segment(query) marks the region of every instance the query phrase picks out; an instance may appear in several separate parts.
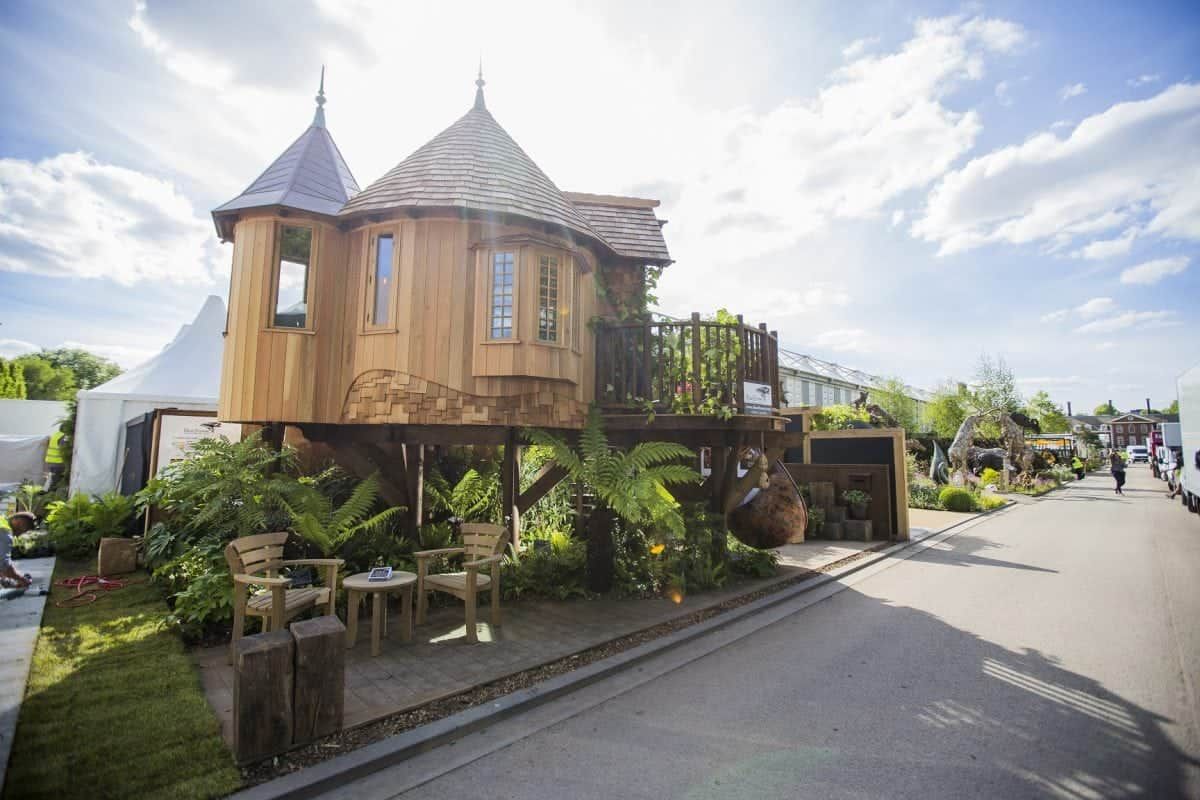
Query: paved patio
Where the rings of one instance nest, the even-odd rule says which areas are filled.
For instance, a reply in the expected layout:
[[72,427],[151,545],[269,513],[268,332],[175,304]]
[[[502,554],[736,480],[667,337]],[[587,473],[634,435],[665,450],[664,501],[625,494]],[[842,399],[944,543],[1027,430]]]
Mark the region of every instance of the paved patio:
[[14,562],[19,572],[31,574],[35,585],[24,594],[9,600],[0,600],[0,635],[5,645],[0,651],[0,785],[3,784],[20,708],[25,692],[33,654],[47,597],[37,593],[38,587],[48,587],[55,561],[53,557],[18,560]]
[[[361,616],[357,646],[346,653],[346,727],[352,727],[553,661],[661,623],[673,620],[856,554],[879,543],[815,541],[781,548],[781,568],[774,578],[740,582],[724,590],[686,597],[680,604],[664,598],[639,600],[509,601],[503,604],[503,625],[497,629],[488,624],[489,611],[481,604],[478,645],[465,643],[462,603],[432,610],[427,624],[416,628],[413,642],[405,644],[399,639],[399,603],[392,601],[389,624],[390,638],[384,639],[381,656],[371,658],[369,613]],[[226,662],[226,646],[195,650],[194,656],[206,695],[221,724],[223,737],[230,743],[232,735],[232,669]]]

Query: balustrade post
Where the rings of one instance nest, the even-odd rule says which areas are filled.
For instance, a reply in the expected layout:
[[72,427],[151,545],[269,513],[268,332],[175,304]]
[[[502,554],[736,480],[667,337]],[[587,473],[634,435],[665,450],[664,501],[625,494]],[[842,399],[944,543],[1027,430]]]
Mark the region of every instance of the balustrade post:
[[745,327],[742,314],[737,315],[737,342],[736,373],[735,378],[736,384],[734,388],[737,406],[737,414],[745,414],[745,405],[744,388],[746,369],[745,351],[746,345]]
[[774,407],[778,409],[783,407],[783,399],[782,386],[778,366],[778,331],[772,330],[769,335],[769,367],[772,378],[772,382],[774,394]]
[[642,380],[639,386],[639,394],[646,400],[654,401],[651,370],[651,357],[652,321],[647,321],[643,327],[642,344]]
[[693,410],[698,409],[703,401],[701,382],[701,335],[700,316],[699,312],[692,312],[691,317],[692,339],[692,370],[691,379],[693,402]]

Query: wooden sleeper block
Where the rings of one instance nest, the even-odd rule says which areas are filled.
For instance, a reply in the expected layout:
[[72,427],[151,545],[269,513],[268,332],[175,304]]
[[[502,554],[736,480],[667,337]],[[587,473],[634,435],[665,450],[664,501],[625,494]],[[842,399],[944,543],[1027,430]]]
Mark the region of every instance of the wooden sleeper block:
[[845,539],[850,540],[869,542],[873,540],[872,531],[872,524],[870,520],[846,520],[842,525]]
[[286,751],[292,746],[294,723],[293,711],[294,643],[292,635],[286,629],[239,638],[234,644],[233,733],[235,760],[242,765]]
[[346,628],[337,617],[327,615],[291,624],[291,633],[295,643],[294,696],[293,709],[294,723],[293,744],[300,745],[334,733],[342,728],[344,711]]

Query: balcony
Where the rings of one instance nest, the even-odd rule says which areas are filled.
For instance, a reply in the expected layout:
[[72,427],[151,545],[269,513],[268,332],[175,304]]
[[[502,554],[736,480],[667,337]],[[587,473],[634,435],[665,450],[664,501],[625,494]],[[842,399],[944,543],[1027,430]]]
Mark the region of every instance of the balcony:
[[688,320],[626,323],[602,322],[596,329],[596,401],[605,414],[642,413],[706,416],[726,421],[745,416],[773,417],[780,405],[777,332],[769,332],[764,324],[754,327],[745,324],[739,315],[734,322],[702,320],[697,312]]

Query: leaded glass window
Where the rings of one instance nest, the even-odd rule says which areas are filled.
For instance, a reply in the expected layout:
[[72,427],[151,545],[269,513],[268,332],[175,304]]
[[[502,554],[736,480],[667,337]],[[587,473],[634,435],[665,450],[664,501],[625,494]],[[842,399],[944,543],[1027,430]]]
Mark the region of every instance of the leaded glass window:
[[559,341],[559,284],[560,276],[559,263],[557,257],[542,255],[539,259],[538,318],[538,337],[539,341],[554,342]]
[[503,339],[512,338],[513,328],[514,252],[495,252],[493,256],[491,285],[490,339]]

